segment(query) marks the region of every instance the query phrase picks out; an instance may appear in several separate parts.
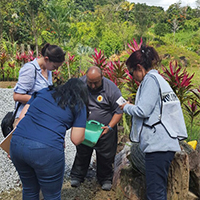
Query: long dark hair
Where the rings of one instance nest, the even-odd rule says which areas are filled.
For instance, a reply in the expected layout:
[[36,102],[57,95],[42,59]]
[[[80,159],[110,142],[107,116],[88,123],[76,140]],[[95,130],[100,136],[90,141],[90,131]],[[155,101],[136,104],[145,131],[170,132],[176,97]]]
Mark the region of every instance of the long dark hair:
[[[65,84],[55,87],[53,92],[52,95],[58,105],[59,106],[63,109],[65,109],[67,105],[70,108],[74,114],[75,111],[75,107],[78,106],[78,112],[82,109],[84,105],[88,106],[88,91],[86,85],[83,81],[77,78],[70,78]],[[51,87],[50,89],[52,89]]]
[[160,61],[159,55],[158,54],[156,50],[152,47],[144,45],[142,45],[140,49],[132,53],[128,59],[127,58],[126,64],[128,67],[134,69],[132,70],[137,70],[137,64],[139,64],[143,66],[147,71],[153,67],[153,66],[158,64]]
[[66,54],[59,46],[55,45],[51,45],[48,43],[46,43],[42,49],[41,52],[42,56],[45,56],[43,57],[47,56],[49,59],[49,61],[54,62],[60,63],[64,61],[65,59],[65,54]]

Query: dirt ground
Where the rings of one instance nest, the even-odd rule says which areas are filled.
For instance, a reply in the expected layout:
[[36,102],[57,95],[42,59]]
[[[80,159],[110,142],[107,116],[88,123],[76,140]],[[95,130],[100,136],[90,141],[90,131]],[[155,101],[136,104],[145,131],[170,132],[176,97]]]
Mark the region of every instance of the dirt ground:
[[10,81],[0,81],[0,88],[13,88],[15,86],[16,82],[17,81],[8,82]]
[[[115,190],[115,189],[110,190],[112,191],[103,191],[97,182],[96,182],[95,179],[91,180],[92,181],[87,180],[78,188],[72,188],[69,181],[65,182],[63,185],[61,199],[64,200],[115,200],[119,199]],[[21,188],[17,188],[17,190],[11,190],[8,192],[4,192],[0,194],[0,199],[3,200],[22,200],[22,192]]]
[[[96,181],[95,178],[90,180],[88,179],[77,188],[72,188],[69,180],[63,183],[61,198],[63,200],[144,200],[144,190],[143,186],[144,180],[141,175],[140,175],[131,168],[126,168],[122,170],[121,175],[120,182],[116,185],[118,186],[112,188],[111,191],[103,191],[100,186]],[[17,187],[14,191],[14,189],[6,192],[2,192],[0,195],[0,200],[22,200],[22,189]],[[136,189],[133,190],[132,186],[135,186]],[[142,198],[138,198],[139,195]]]

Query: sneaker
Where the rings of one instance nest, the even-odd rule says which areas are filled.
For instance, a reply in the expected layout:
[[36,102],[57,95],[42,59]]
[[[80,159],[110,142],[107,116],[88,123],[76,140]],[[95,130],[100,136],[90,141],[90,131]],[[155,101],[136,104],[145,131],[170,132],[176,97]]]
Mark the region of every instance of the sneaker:
[[79,187],[81,183],[80,181],[76,179],[72,179],[71,182],[71,187]]
[[108,182],[103,183],[101,188],[103,189],[101,190],[110,191],[112,187],[112,183],[110,181],[106,181]]

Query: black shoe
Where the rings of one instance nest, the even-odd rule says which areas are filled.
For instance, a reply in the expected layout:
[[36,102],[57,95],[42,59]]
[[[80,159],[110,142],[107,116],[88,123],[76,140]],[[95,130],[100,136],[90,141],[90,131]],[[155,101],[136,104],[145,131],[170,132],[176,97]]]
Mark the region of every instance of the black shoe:
[[71,187],[79,187],[81,183],[80,181],[76,179],[72,179],[71,182]]
[[112,187],[112,185],[111,181],[107,181],[103,183],[101,188],[103,189],[101,190],[110,191]]

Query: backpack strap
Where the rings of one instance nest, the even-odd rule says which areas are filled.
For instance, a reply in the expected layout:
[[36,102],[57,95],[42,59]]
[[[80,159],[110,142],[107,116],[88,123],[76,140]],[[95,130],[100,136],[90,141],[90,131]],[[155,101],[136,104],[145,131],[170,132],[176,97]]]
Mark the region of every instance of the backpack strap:
[[37,74],[37,70],[36,66],[32,63],[29,64],[32,64],[35,68],[35,75],[34,79],[36,80]]

